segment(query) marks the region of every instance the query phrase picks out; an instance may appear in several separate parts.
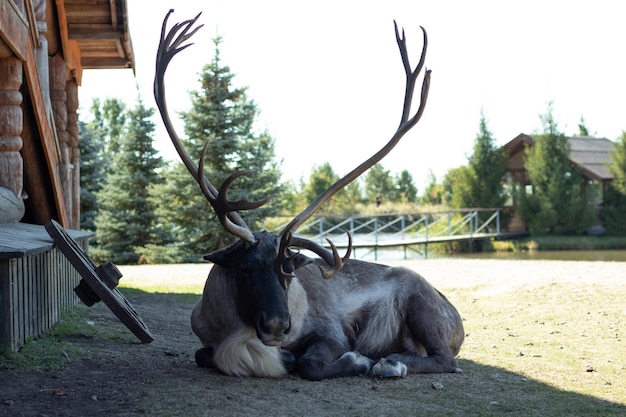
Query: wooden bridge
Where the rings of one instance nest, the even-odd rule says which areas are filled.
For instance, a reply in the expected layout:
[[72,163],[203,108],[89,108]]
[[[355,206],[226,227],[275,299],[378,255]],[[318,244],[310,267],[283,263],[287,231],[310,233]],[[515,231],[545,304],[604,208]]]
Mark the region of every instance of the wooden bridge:
[[328,238],[339,248],[346,248],[348,241],[347,232],[352,235],[353,257],[364,257],[374,253],[374,259],[378,259],[378,249],[388,249],[399,248],[403,250],[405,259],[409,250],[417,251],[427,257],[429,244],[493,239],[502,240],[523,237],[525,233],[513,233],[502,231],[500,220],[502,209],[461,209],[444,211],[404,214],[385,214],[366,216],[341,217],[337,216],[317,216],[300,228],[299,235],[328,247]]

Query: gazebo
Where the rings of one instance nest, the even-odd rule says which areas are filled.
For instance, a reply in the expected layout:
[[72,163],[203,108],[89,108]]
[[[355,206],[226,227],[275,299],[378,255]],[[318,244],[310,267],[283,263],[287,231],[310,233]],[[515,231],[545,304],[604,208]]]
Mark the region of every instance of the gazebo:
[[[614,143],[606,138],[586,137],[567,137],[570,150],[569,158],[572,168],[580,172],[587,181],[587,187],[591,184],[597,184],[601,190],[597,203],[601,203],[608,185],[613,181],[614,177],[608,168],[612,161],[610,155],[615,149]],[[521,133],[502,147],[508,157],[507,164],[507,171],[516,184],[523,187],[532,186],[528,173],[525,167],[527,148],[534,146],[535,140],[532,136]],[[509,227],[509,231],[520,231],[525,230],[526,226],[517,215],[517,211],[513,207],[515,215]]]

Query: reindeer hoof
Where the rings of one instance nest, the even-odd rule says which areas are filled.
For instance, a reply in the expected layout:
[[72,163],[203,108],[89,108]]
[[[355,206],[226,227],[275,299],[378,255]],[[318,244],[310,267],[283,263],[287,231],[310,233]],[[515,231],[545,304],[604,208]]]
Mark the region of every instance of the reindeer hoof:
[[284,366],[288,373],[292,373],[296,371],[296,359],[294,355],[289,351],[282,349],[281,350],[281,360]]
[[458,367],[457,367],[454,372],[455,373],[463,373],[462,369]]
[[205,368],[214,368],[213,357],[213,349],[204,347],[197,350],[195,354],[195,360],[198,367]]
[[378,362],[374,364],[369,373],[369,376],[384,378],[393,378],[406,377],[407,373],[407,366],[403,363],[398,361],[385,358],[381,358]]

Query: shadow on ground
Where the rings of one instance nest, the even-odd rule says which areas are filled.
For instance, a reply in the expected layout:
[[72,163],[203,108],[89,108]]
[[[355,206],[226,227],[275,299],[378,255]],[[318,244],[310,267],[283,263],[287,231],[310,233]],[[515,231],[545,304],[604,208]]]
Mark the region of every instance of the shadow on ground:
[[200,344],[190,330],[189,314],[198,295],[184,294],[153,294],[127,289],[123,291],[155,336],[155,341],[149,344],[140,344],[101,302],[92,308],[78,306],[79,317],[88,323],[88,331],[63,337],[58,354],[65,357],[63,366],[51,369],[0,369],[0,415],[15,416],[250,416],[262,415],[283,416],[394,416],[429,415],[452,416],[557,416],[572,415],[626,416],[626,406],[575,393],[561,391],[547,384],[501,369],[466,360],[459,360],[464,373],[451,375],[412,375],[404,379],[384,380],[361,378],[341,378],[318,382],[306,381],[294,376],[278,380],[226,377],[210,370],[196,368],[193,356]]

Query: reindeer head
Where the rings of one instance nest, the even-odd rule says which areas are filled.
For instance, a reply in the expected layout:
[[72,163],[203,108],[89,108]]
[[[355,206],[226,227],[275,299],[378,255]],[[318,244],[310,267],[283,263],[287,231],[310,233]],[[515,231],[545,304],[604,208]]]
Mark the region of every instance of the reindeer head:
[[293,218],[285,228],[277,235],[270,233],[252,233],[239,215],[237,211],[255,209],[266,203],[270,198],[254,202],[246,200],[231,201],[228,197],[228,189],[238,177],[251,173],[247,171],[236,172],[226,179],[218,191],[204,175],[204,161],[208,145],[204,147],[198,166],[192,160],[175,131],[169,117],[165,98],[164,77],[168,64],[175,55],[192,44],[185,42],[203,26],[193,27],[200,16],[176,24],[166,33],[167,21],[173,10],[169,10],[164,20],[157,54],[154,87],[155,99],[166,128],[179,155],[214,210],[224,228],[240,240],[228,247],[214,252],[204,257],[219,266],[235,281],[238,313],[246,324],[256,329],[259,339],[269,345],[279,345],[291,328],[287,299],[288,290],[296,269],[310,262],[308,258],[294,252],[289,248],[306,248],[319,255],[332,269],[326,270],[320,266],[321,275],[328,279],[338,272],[349,258],[352,246],[350,235],[347,253],[342,258],[330,240],[331,252],[312,241],[294,236],[296,230],[314,214],[324,203],[388,154],[405,134],[418,122],[424,112],[430,81],[430,71],[426,70],[423,77],[419,109],[410,117],[410,111],[415,85],[424,64],[427,45],[427,35],[422,27],[424,44],[420,60],[414,71],[410,67],[404,32],[400,35],[394,21],[396,38],[400,51],[406,75],[406,86],[404,104],[400,124],[390,140],[377,152],[318,196],[307,208]]

